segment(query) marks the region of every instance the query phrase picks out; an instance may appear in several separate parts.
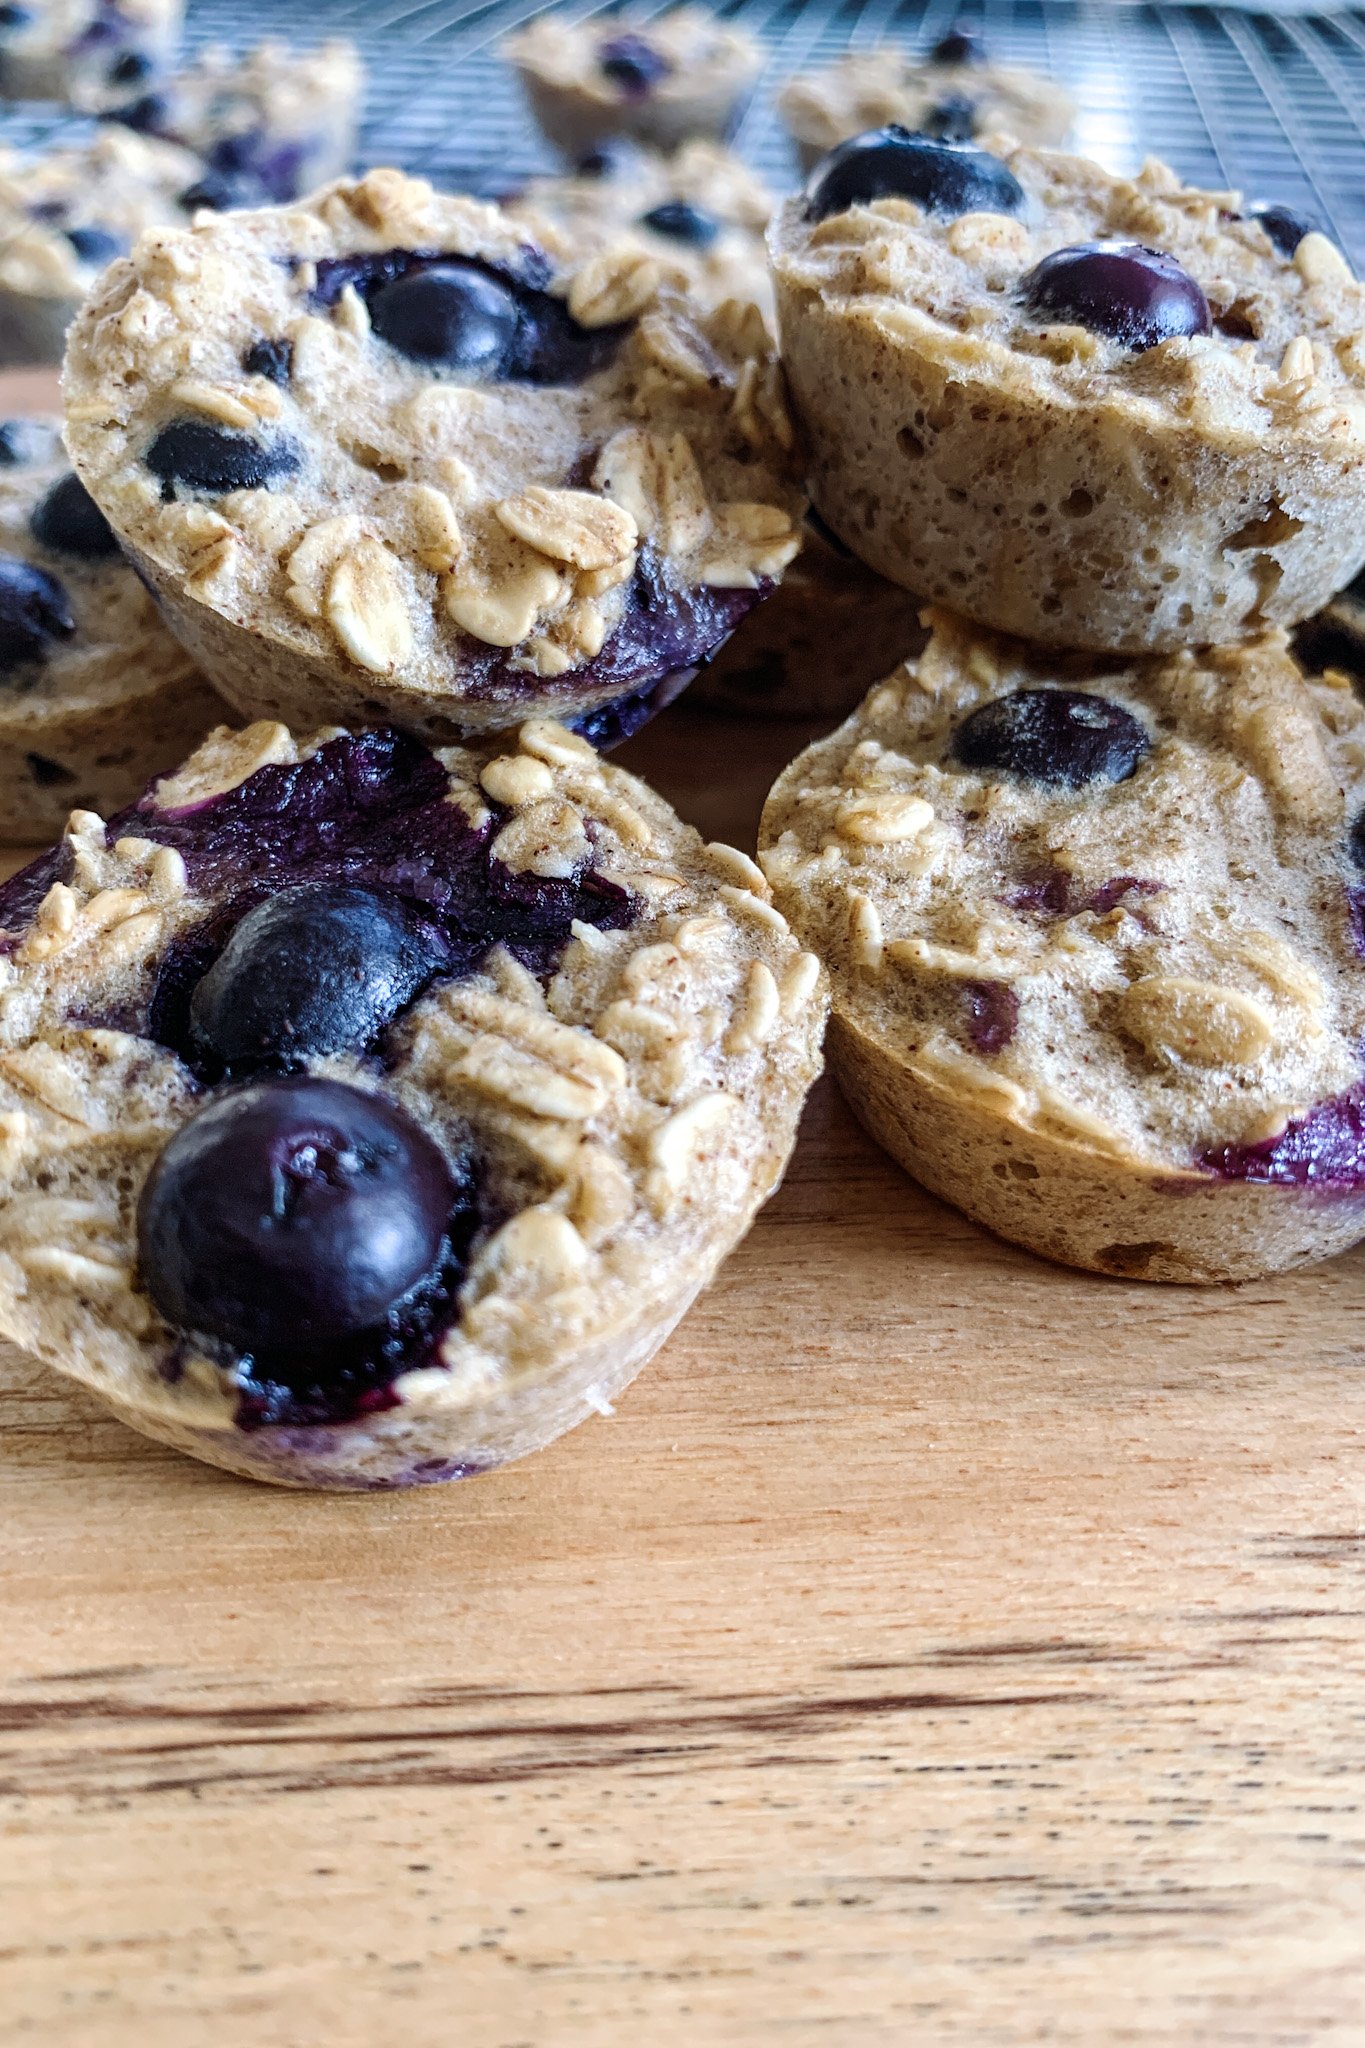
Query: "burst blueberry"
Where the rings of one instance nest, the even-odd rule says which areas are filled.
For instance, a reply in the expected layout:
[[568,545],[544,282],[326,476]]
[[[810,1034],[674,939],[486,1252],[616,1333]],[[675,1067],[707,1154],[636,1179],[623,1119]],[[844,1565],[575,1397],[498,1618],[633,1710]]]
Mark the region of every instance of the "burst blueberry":
[[68,472],[54,483],[33,511],[30,520],[30,532],[40,545],[53,551],[92,561],[112,558],[119,553],[119,544],[110,524],[74,472]]
[[190,1008],[190,1039],[198,1057],[220,1071],[238,1074],[269,1066],[291,1066],[310,1058],[366,1050],[448,961],[450,951],[435,926],[421,921],[394,895],[361,887],[321,883],[289,888],[251,909],[236,926],[223,952],[195,989]]
[[438,1268],[457,1198],[456,1181],[439,1147],[404,1111],[383,1097],[330,1079],[294,1076],[221,1092],[177,1133],[156,1161],[138,1206],[138,1244],[142,1280],[158,1312],[177,1330],[221,1341],[246,1354],[262,1348],[309,1349],[376,1330]]
[[373,332],[410,360],[476,375],[496,376],[510,357],[517,337],[519,313],[516,299],[506,286],[477,268],[454,260],[414,270],[379,287],[368,301]]
[[293,374],[294,342],[286,337],[262,339],[251,345],[243,354],[242,365],[248,374],[261,376],[279,387],[287,387]]
[[1023,689],[982,705],[959,724],[950,741],[949,758],[960,766],[989,774],[1005,774],[1040,783],[1074,787],[1095,783],[1116,783],[1131,777],[1152,745],[1144,726],[1127,709],[1097,694],[1063,689]]
[[72,638],[76,627],[67,592],[57,578],[19,558],[0,555],[0,675],[23,665],[45,659],[55,643]]
[[1211,310],[1202,288],[1170,254],[1133,243],[1102,241],[1057,249],[1044,258],[1020,281],[1020,298],[1028,315],[1039,322],[1078,326],[1140,352],[1174,338],[1208,335],[1211,331]]
[[806,191],[806,216],[816,221],[879,198],[899,197],[910,200],[937,218],[954,218],[968,212],[1018,213],[1024,204],[1024,190],[1004,162],[983,149],[940,142],[895,124],[865,132],[837,146],[817,166]]
[[236,490],[262,488],[279,478],[296,473],[302,464],[298,448],[283,435],[269,442],[198,420],[183,420],[170,423],[155,437],[144,458],[147,468],[162,481],[163,496],[172,499],[180,488],[217,495]]
[[639,224],[660,235],[698,249],[708,248],[715,242],[720,230],[720,223],[715,217],[691,202],[684,200],[670,200],[662,203],[641,215]]

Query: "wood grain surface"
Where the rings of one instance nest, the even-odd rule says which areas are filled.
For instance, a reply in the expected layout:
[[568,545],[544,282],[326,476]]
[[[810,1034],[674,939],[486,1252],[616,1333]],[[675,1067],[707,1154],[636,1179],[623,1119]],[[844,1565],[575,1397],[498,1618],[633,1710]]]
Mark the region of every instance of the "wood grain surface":
[[[389,2048],[675,2048],[700,2042],[795,2048],[879,2044],[1365,2043],[1365,1255],[1240,1291],[1159,1290],[1067,1274],[993,1241],[919,1191],[867,1143],[827,1083],[817,1091],[786,1186],[621,1410],[513,1469],[408,1497],[294,1497],[231,1479],[129,1435],[74,1390],[12,1353],[1,1353],[0,2041],[74,2048]],[[628,752],[703,829],[750,844],[763,789],[803,737],[798,729],[727,724],[679,706]]]

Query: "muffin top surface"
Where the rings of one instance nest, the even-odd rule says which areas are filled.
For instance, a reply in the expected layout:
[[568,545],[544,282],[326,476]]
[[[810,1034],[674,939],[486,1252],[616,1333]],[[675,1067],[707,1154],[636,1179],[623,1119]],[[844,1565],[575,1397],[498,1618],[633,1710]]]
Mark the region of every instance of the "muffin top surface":
[[649,99],[678,100],[734,82],[736,93],[759,64],[759,49],[748,33],[718,21],[707,9],[683,5],[657,17],[614,16],[608,21],[570,22],[548,10],[503,42],[502,53],[511,61],[556,86],[570,88],[609,105],[629,104]]
[[835,1007],[920,1073],[988,1112],[1144,1168],[1291,1183],[1365,1182],[1365,711],[1343,675],[1304,679],[1278,634],[1237,648],[1144,661],[1044,654],[937,612],[929,650],[872,691],[854,717],[784,772],[764,814],[762,860],[779,904],[832,969]]
[[892,350],[898,342],[939,360],[955,381],[1007,389],[1024,402],[1063,408],[1111,407],[1140,422],[1177,421],[1229,440],[1280,437],[1353,443],[1365,438],[1365,295],[1336,246],[1316,229],[1288,236],[1276,222],[1279,244],[1236,194],[1184,187],[1169,169],[1151,160],[1132,180],[1115,177],[1083,158],[1022,148],[997,137],[984,149],[948,147],[892,129],[837,150],[815,173],[804,197],[787,202],[769,232],[779,286],[817,293],[831,310],[874,326]]
[[403,692],[512,701],[547,682],[590,702],[684,666],[732,625],[796,550],[799,493],[789,473],[791,437],[770,340],[753,307],[727,303],[709,314],[662,288],[658,266],[634,250],[582,254],[546,227],[538,247],[509,216],[386,170],[327,188],[296,208],[198,218],[190,231],[149,236],[107,274],[73,332],[66,369],[69,445],[81,474],[128,544],[197,601],[311,659],[353,665]]

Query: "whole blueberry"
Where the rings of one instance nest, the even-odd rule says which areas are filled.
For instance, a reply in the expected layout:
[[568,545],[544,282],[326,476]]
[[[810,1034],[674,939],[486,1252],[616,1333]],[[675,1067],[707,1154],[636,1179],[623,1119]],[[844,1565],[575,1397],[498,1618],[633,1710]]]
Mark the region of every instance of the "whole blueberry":
[[1139,244],[1105,241],[1056,249],[1022,278],[1019,288],[1024,309],[1035,320],[1076,325],[1115,340],[1135,351],[1145,350],[1173,338],[1210,334],[1212,313],[1202,288],[1171,255]]
[[947,142],[969,142],[976,132],[977,104],[965,94],[948,94],[929,109],[920,123],[920,132],[936,140]]
[[1299,244],[1308,233],[1322,230],[1316,221],[1284,205],[1269,204],[1253,206],[1249,217],[1259,222],[1276,250],[1286,258],[1292,258]]
[[104,228],[87,225],[66,229],[66,238],[75,252],[83,262],[103,267],[126,251],[127,245],[123,239]]
[[151,92],[113,111],[112,118],[140,133],[158,135],[168,132],[171,119],[171,106],[163,94]]
[[249,374],[261,376],[280,387],[287,387],[292,375],[294,342],[286,337],[263,339],[252,344],[245,352],[242,358],[243,367]]
[[25,664],[45,659],[53,643],[71,638],[75,631],[75,621],[65,589],[56,578],[20,558],[0,555],[0,674]]
[[603,74],[619,87],[626,99],[646,99],[655,85],[670,74],[672,67],[667,58],[643,37],[634,33],[625,33],[602,44],[599,50],[599,66]]
[[717,239],[721,225],[715,217],[689,201],[673,200],[661,203],[640,216],[639,224],[661,235],[698,249],[708,248]]
[[170,423],[155,438],[144,457],[147,468],[163,482],[163,496],[173,497],[177,487],[214,494],[265,487],[274,479],[295,473],[302,464],[298,448],[284,436],[265,444],[252,436],[196,420],[183,420]]
[[965,24],[957,23],[931,49],[930,62],[942,65],[980,65],[986,62],[985,48],[977,34]]
[[156,1308],[174,1328],[222,1340],[248,1354],[261,1347],[309,1347],[376,1329],[437,1265],[456,1193],[443,1153],[405,1112],[384,1098],[334,1080],[301,1076],[269,1080],[220,1093],[173,1137],[153,1167],[139,1203],[137,1223],[141,1276]]
[[1117,783],[1131,776],[1152,745],[1144,726],[1125,708],[1101,696],[1071,689],[1021,689],[982,705],[959,724],[951,738],[948,757],[960,766],[980,771],[1017,776],[1030,781],[1074,787],[1097,782]]
[[17,467],[44,460],[52,448],[53,438],[51,430],[37,422],[21,418],[13,418],[0,422],[0,468]]
[[142,82],[151,75],[155,67],[152,58],[142,51],[130,50],[119,55],[110,66],[108,74],[110,82],[122,85],[134,85]]
[[806,216],[815,221],[878,198],[899,197],[912,201],[937,218],[953,218],[968,212],[1018,213],[1024,203],[1024,191],[1004,162],[982,149],[940,142],[894,124],[859,135],[838,145],[818,164],[806,189]]
[[368,301],[374,333],[410,360],[476,374],[496,375],[513,349],[519,322],[517,300],[503,284],[479,270],[454,260],[412,271],[380,286]]
[[356,886],[316,882],[286,889],[250,910],[236,926],[223,952],[195,989],[190,1008],[190,1039],[199,1056],[225,1072],[243,1073],[266,1066],[290,1066],[312,1057],[366,1049],[447,962],[448,950],[433,927],[422,926],[396,896]]
[[108,521],[74,472],[69,472],[54,483],[30,516],[30,532],[42,547],[91,561],[112,558],[119,553],[118,541]]

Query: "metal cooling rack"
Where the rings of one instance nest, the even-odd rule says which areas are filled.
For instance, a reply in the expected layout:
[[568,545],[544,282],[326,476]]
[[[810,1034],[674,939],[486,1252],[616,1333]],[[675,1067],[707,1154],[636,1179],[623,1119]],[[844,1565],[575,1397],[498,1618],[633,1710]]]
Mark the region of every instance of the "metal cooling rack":
[[[1050,71],[1071,89],[1080,108],[1078,147],[1114,170],[1128,170],[1154,152],[1191,180],[1275,199],[1318,215],[1365,269],[1365,19],[1352,15],[1280,17],[1205,6],[1117,6],[1101,0],[932,0],[913,6],[878,0],[724,0],[715,11],[744,21],[767,46],[768,64],[737,142],[742,152],[778,186],[794,180],[794,164],[773,108],[774,91],[791,72],[827,61],[848,46],[890,41],[920,50],[958,18],[976,21],[994,56]],[[394,161],[446,185],[490,189],[552,165],[495,50],[503,35],[539,10],[532,0],[263,0],[191,0],[185,41],[192,49],[214,40],[240,46],[268,33],[306,44],[325,34],[351,35],[366,55],[370,81],[362,140],[364,162]],[[72,126],[56,109],[26,108],[0,114],[0,138],[37,144]],[[607,9],[593,0],[571,0],[565,11],[578,19]],[[645,0],[644,13],[663,12],[658,0]]]

